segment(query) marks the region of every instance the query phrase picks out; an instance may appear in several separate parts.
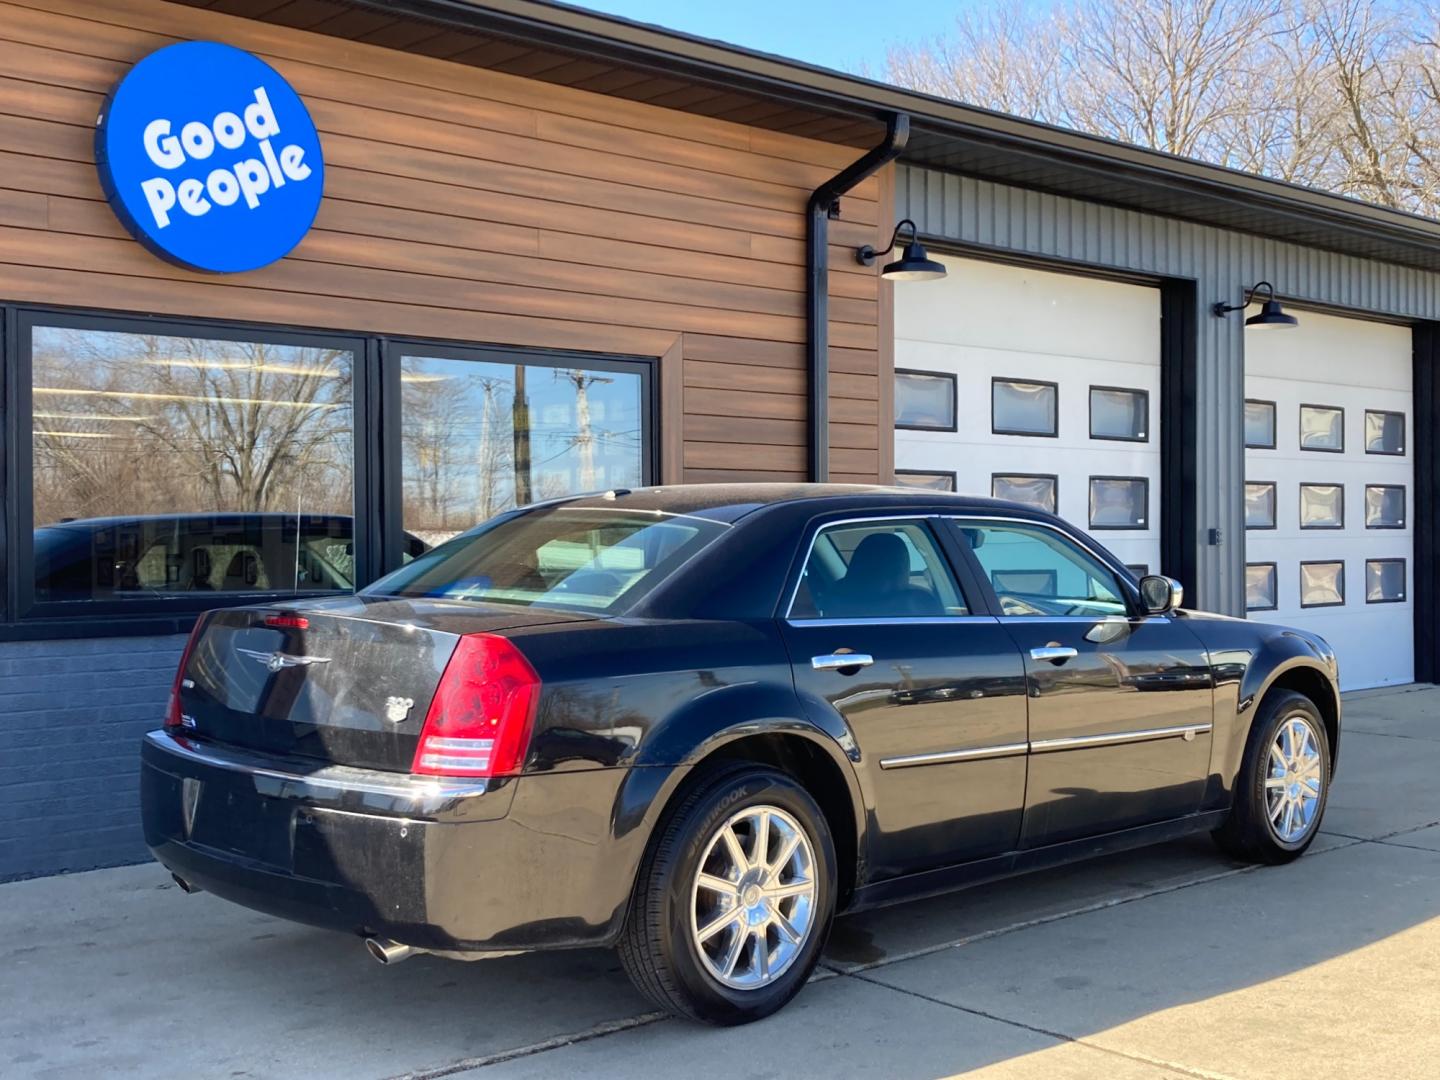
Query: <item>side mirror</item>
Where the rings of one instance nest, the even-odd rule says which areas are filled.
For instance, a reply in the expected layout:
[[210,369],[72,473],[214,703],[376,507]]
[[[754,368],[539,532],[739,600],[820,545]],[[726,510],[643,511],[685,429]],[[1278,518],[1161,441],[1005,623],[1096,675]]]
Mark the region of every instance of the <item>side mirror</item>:
[[1182,605],[1184,594],[1183,586],[1177,580],[1161,575],[1147,575],[1140,580],[1139,587],[1143,608],[1148,615],[1163,615]]

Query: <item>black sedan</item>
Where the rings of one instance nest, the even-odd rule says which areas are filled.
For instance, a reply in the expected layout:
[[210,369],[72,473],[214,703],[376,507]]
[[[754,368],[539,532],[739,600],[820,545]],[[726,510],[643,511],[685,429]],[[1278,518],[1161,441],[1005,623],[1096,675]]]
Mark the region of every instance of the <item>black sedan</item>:
[[1139,580],[1086,535],[1044,512],[988,499],[870,487],[710,485],[618,491],[551,502],[505,514],[429,552],[355,596],[209,613],[197,626],[184,655],[164,726],[143,741],[143,811],[146,842],[183,885],[285,917],[355,933],[385,963],[419,952],[465,957],[538,949],[615,945],[636,986],[667,1010],[717,1024],[750,1021],[779,1009],[808,979],[836,914],[1205,830],[1237,857],[1276,864],[1298,857],[1316,836],[1333,772],[1340,726],[1335,654],[1306,632],[1181,610],[1179,584],[1158,575]]

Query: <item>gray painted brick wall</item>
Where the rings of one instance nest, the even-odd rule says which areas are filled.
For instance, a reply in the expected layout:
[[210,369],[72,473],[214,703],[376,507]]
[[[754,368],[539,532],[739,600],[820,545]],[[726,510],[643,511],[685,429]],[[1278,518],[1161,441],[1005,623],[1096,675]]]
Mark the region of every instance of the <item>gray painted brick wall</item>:
[[0,866],[0,880],[140,861],[146,857],[138,817],[139,744],[143,733],[159,726],[185,637],[145,637],[0,643]]

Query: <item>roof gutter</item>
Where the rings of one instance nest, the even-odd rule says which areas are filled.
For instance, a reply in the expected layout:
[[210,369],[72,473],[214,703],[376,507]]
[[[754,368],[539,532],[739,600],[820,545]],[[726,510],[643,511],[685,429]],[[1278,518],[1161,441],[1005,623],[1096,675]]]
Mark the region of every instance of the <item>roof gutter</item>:
[[840,213],[840,197],[900,155],[906,147],[910,131],[910,119],[907,113],[895,113],[888,116],[886,137],[867,153],[815,189],[807,203],[806,269],[807,370],[808,378],[809,424],[807,455],[809,481],[828,482],[830,449],[829,426],[828,305],[829,247],[828,221]]

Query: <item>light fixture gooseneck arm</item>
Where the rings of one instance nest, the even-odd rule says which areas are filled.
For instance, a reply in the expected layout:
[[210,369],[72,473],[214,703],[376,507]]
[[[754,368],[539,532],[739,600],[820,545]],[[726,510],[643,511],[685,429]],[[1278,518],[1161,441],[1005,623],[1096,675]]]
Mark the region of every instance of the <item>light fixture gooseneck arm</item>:
[[860,265],[869,266],[873,265],[877,257],[888,254],[895,250],[898,244],[901,232],[908,227],[910,234],[910,242],[914,242],[918,235],[917,227],[913,220],[907,218],[900,221],[896,226],[889,244],[884,250],[876,250],[873,246],[867,245],[860,247],[856,250],[856,260]]
[[1237,305],[1227,305],[1223,301],[1217,302],[1212,306],[1213,314],[1218,317],[1223,317],[1229,313],[1244,309],[1254,302],[1258,293],[1264,289],[1266,301],[1275,301],[1274,285],[1267,281],[1260,281],[1244,292],[1242,302]]

